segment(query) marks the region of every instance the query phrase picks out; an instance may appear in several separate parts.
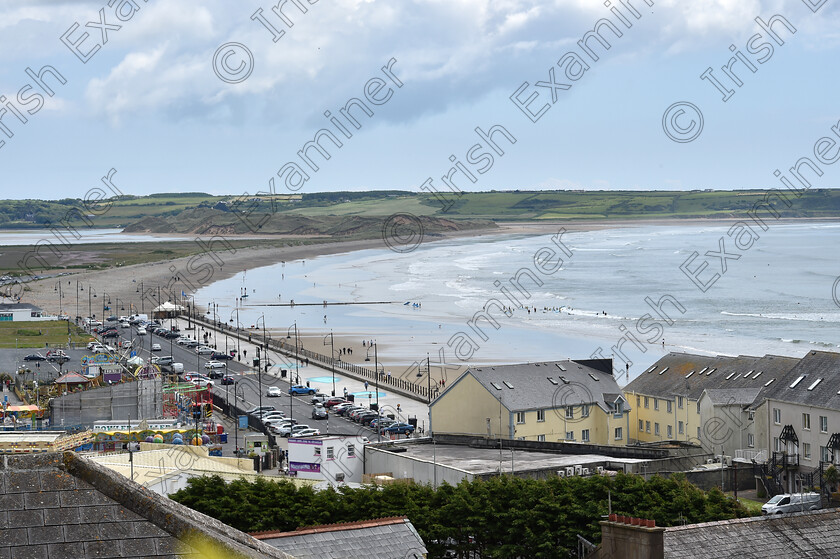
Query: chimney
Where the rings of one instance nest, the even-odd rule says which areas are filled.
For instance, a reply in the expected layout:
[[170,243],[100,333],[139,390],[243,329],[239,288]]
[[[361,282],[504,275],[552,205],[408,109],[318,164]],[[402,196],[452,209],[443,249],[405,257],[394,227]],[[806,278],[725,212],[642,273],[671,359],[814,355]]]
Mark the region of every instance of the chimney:
[[602,533],[601,544],[595,557],[599,559],[664,559],[664,536],[665,528],[657,527],[654,520],[643,519],[612,514],[607,521],[600,521]]

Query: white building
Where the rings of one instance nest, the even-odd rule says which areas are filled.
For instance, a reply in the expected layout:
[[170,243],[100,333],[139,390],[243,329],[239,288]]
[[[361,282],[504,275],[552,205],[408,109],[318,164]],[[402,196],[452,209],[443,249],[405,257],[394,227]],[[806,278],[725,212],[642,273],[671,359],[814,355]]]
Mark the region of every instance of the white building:
[[0,304],[0,322],[6,321],[17,322],[52,320],[56,320],[59,318],[55,316],[44,315],[42,309],[34,305],[21,303],[8,303],[6,304]]
[[364,446],[367,442],[366,437],[337,435],[329,435],[303,438],[290,438],[288,444],[288,456],[289,472],[300,478],[322,481],[326,481],[335,486],[344,483],[361,483],[364,470]]

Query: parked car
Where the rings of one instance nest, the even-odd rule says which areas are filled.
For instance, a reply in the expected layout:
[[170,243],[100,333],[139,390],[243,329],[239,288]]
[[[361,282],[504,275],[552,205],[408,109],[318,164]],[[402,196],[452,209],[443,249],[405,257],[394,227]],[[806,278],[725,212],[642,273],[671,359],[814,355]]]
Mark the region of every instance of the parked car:
[[186,348],[194,348],[199,346],[199,342],[195,340],[191,340],[184,342],[182,345]]
[[332,410],[332,411],[337,413],[344,409],[351,407],[354,407],[355,404],[350,402],[341,402],[332,406],[328,406],[328,402],[323,405],[327,408]]
[[357,423],[363,424],[368,424],[374,419],[380,416],[377,412],[373,411],[369,412],[365,412],[357,415],[354,419]]
[[225,353],[216,351],[212,351],[210,355],[211,359],[218,360],[232,360],[233,358],[234,357],[229,354]]
[[280,388],[276,386],[272,386],[268,388],[266,395],[268,397],[279,397],[283,394]]
[[202,387],[213,387],[214,385],[214,381],[208,379],[200,378],[196,378],[191,381],[191,382],[196,385]]
[[179,345],[184,345],[193,341],[192,338],[182,336],[177,339],[176,342]]
[[264,411],[273,411],[277,409],[273,406],[267,405],[269,406],[261,406],[255,407],[245,413],[248,415],[254,415],[259,412]]
[[338,397],[331,397],[324,402],[324,406],[327,408],[331,408],[332,407],[340,404],[347,403],[347,402],[344,398]]
[[161,351],[162,349],[160,344],[158,343],[152,343],[151,346],[150,351]]
[[227,368],[225,364],[218,361],[212,360],[205,362],[204,367],[206,369],[222,369]]
[[391,434],[409,434],[414,433],[415,427],[407,423],[396,423],[389,426],[384,429],[382,433]]
[[397,423],[396,421],[388,418],[378,418],[380,419],[375,419],[369,424],[372,429],[380,431],[383,431],[385,428]]
[[52,350],[47,352],[46,357],[47,361],[57,361],[66,362],[69,358],[64,351],[60,350]]
[[207,374],[208,377],[212,379],[219,379],[224,378],[225,374],[222,370],[216,369],[211,369]]
[[782,494],[772,497],[767,503],[762,506],[762,514],[767,515],[809,511],[817,510],[821,508],[821,496],[817,493],[798,493],[794,494]]
[[46,359],[44,356],[38,353],[32,353],[34,354],[29,354],[24,357],[23,360],[26,361],[45,361]]
[[138,336],[144,336],[147,334],[147,330],[145,328],[141,327],[138,327],[136,332]]
[[116,338],[120,336],[120,334],[118,330],[114,329],[110,329],[103,332],[102,335],[103,338]]
[[298,438],[317,436],[321,434],[320,430],[315,428],[309,428],[307,429],[303,429],[292,434],[291,437]]
[[224,375],[221,379],[221,384],[224,385],[234,385],[235,381],[233,377],[229,375]]
[[326,400],[330,398],[329,396],[325,394],[320,392],[316,392],[313,396],[311,400],[312,405],[313,404],[323,404]]
[[328,414],[326,409],[322,404],[317,404],[313,407],[311,415],[312,419],[326,419]]
[[150,359],[150,363],[158,365],[171,365],[174,361],[172,356],[155,356]]
[[164,334],[163,335],[164,338],[169,339],[176,339],[181,337],[180,333],[174,329],[170,331],[169,331]]
[[212,348],[208,346],[200,346],[196,347],[195,352],[200,355],[206,355],[211,354],[214,352],[213,348]]
[[287,393],[297,395],[302,395],[306,394],[313,395],[317,392],[315,389],[300,385],[292,385]]

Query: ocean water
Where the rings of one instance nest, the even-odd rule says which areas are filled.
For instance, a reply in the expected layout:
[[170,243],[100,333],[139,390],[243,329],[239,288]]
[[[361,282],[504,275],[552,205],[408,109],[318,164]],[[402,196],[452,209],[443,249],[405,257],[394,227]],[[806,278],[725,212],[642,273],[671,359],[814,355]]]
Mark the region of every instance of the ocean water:
[[178,236],[146,234],[134,234],[122,233],[122,229],[92,229],[81,227],[77,229],[79,238],[75,237],[69,230],[61,227],[56,229],[58,236],[49,229],[5,230],[0,230],[0,246],[27,245],[34,245],[42,241],[57,245],[63,243],[78,244],[109,243],[113,242],[130,243],[192,240],[196,236]]
[[[730,226],[679,225],[630,227],[563,234],[562,242],[573,254],[566,257],[549,236],[504,235],[426,243],[404,255],[383,248],[329,256],[254,269],[203,288],[196,296],[196,304],[217,303],[222,320],[235,321],[236,299],[245,288],[250,296],[241,302],[239,321],[248,327],[264,313],[267,327],[286,329],[295,322],[303,333],[328,332],[378,340],[384,348],[379,358],[389,366],[403,367],[430,354],[433,363],[442,357],[448,363],[508,363],[569,358],[587,358],[598,352],[607,357],[614,355],[622,369],[630,361],[629,378],[634,377],[669,350],[732,355],[802,355],[811,350],[838,350],[840,311],[834,301],[835,280],[840,273],[836,249],[840,244],[840,225],[832,223],[772,224],[749,249],[739,250],[727,232]],[[489,311],[498,323],[498,330],[485,321],[478,321],[479,335],[467,322],[493,298],[513,309],[510,318],[497,309]],[[720,277],[704,293],[679,268],[694,251],[700,254],[689,269],[708,263],[698,279],[706,283],[717,273]],[[385,304],[330,306],[273,306],[292,300],[297,303],[390,301]],[[680,305],[665,304],[671,325],[655,314],[646,298],[654,302],[667,295]],[[549,265],[563,256],[563,267],[550,274],[538,271],[534,259],[550,255]],[[453,337],[471,338],[469,358],[461,361],[455,354]],[[519,291],[509,281],[525,269],[538,281],[520,274]],[[706,252],[719,252],[723,238],[726,260]],[[553,247],[555,254],[537,252],[543,247]],[[656,317],[638,325],[646,313]],[[503,286],[517,301],[502,293]]]

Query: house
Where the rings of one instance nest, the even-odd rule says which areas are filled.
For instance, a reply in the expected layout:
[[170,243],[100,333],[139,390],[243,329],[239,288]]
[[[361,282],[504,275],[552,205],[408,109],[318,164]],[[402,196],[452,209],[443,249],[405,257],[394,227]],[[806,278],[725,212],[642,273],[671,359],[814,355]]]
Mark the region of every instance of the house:
[[594,552],[586,557],[590,559],[624,559],[629,558],[662,559],[705,559],[711,557],[719,558],[762,559],[769,557],[840,557],[840,509],[737,519],[663,528],[655,526],[655,522],[649,520],[613,515],[601,523],[602,536],[601,543]]
[[537,441],[575,441],[584,443],[625,445],[627,441],[629,405],[612,375],[612,359],[591,359],[477,367],[471,368],[446,388],[430,406],[430,427],[434,433],[456,433]]
[[365,458],[364,449],[367,438],[361,436],[328,435],[300,438],[290,438],[288,442],[288,461],[289,471],[299,478],[320,481],[326,481],[333,486],[345,483],[361,483],[365,468]]
[[426,557],[427,553],[424,542],[407,517],[392,517],[373,520],[325,525],[304,528],[291,532],[260,532],[250,534],[255,538],[293,555],[300,559],[342,559],[350,557],[363,557],[367,559],[420,559]]
[[0,557],[61,557],[184,558],[221,557],[294,559],[291,555],[209,517],[152,492],[122,476],[73,452],[54,452],[42,454],[0,456],[0,502]]
[[734,455],[734,450],[747,448],[750,415],[746,408],[764,393],[768,387],[767,381],[787,373],[799,361],[794,358],[770,355],[762,357],[744,356],[733,357],[697,355],[677,352],[672,352],[659,360],[624,387],[624,396],[634,405],[630,420],[630,442],[684,441],[700,445],[710,452]]
[[42,309],[31,304],[19,303],[5,303],[0,305],[0,322],[6,321],[17,322],[56,320],[59,318],[55,316],[44,315]]

